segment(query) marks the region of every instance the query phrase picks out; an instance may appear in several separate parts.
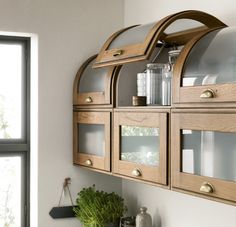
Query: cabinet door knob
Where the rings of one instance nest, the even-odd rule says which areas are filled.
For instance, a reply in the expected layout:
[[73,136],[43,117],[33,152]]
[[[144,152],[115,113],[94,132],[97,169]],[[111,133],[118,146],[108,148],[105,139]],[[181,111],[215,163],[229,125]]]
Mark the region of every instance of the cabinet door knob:
[[136,177],[138,177],[142,176],[142,173],[140,169],[136,168],[132,171],[132,175]]
[[90,96],[86,98],[85,101],[87,103],[91,103],[93,101],[91,97]]
[[123,54],[123,50],[118,50],[112,55],[115,57],[119,56]]
[[89,166],[92,166],[92,161],[89,159],[85,161],[85,164]]
[[204,91],[203,91],[201,95],[200,94],[200,98],[206,99],[209,98],[214,98],[215,97],[215,93],[212,89],[208,89]]
[[208,182],[203,182],[203,183],[200,188],[201,193],[202,192],[209,193],[213,193],[214,192],[214,188],[213,185]]

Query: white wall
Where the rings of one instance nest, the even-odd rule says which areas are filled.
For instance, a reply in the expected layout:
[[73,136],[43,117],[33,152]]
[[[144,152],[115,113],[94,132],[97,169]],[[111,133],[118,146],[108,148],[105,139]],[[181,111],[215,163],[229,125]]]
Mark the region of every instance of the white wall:
[[[39,127],[38,136],[38,186],[38,217],[39,227],[56,227],[65,226],[76,227],[80,225],[77,219],[53,220],[48,214],[51,208],[57,205],[61,191],[62,184],[65,177],[72,177],[72,182],[71,189],[74,200],[77,193],[82,187],[91,185],[94,183],[100,188],[110,191],[116,191],[121,194],[121,180],[101,174],[94,173],[84,170],[72,165],[72,90],[73,80],[78,68],[84,60],[98,51],[106,38],[113,32],[119,29],[123,26],[123,1],[109,0],[49,0],[0,0],[0,31],[8,31],[30,33],[34,33],[38,35],[39,47],[39,71],[38,75],[39,101],[38,123]],[[37,215],[33,213],[34,218],[32,227],[36,227]],[[32,193],[35,197],[36,190]],[[35,202],[31,205],[35,208]],[[38,130],[35,127],[31,130]],[[37,179],[37,175],[32,177]]]
[[[143,206],[147,206],[154,219],[154,227],[161,227],[220,227],[226,226],[229,227],[236,227],[236,221],[235,217],[236,211],[236,207],[191,196],[155,187],[126,180],[123,180],[123,195],[128,204],[129,209],[131,214],[135,215],[138,211],[138,207]],[[207,12],[217,17],[227,24],[230,25],[236,25],[236,16],[235,12],[236,4],[234,0],[215,1],[211,0],[199,0],[195,1],[191,0],[178,0],[174,1],[170,0],[125,0],[125,26],[142,23],[146,23],[157,20],[170,14],[176,12],[189,9],[195,9]]]

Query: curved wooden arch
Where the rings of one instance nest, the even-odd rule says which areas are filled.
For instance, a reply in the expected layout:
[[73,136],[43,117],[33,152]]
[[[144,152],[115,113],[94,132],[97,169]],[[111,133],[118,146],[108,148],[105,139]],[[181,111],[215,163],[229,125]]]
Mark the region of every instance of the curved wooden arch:
[[[182,45],[186,43],[198,34],[207,30],[214,28],[222,27],[226,27],[225,24],[215,17],[209,14],[199,11],[193,10],[185,11],[170,15],[162,19],[155,24],[146,37],[143,43],[134,44],[125,46],[120,48],[114,48],[108,51],[107,48],[110,44],[121,32],[116,33],[109,38],[102,48],[95,62],[94,67],[101,67],[111,65],[116,65],[142,60],[148,59],[152,53],[159,39],[160,40],[165,42],[178,43]],[[180,19],[188,19],[197,21],[203,24],[204,26],[192,29],[185,30],[183,31],[168,35],[164,33],[167,28],[174,22]],[[115,56],[115,53],[120,50],[123,53],[118,56]]]

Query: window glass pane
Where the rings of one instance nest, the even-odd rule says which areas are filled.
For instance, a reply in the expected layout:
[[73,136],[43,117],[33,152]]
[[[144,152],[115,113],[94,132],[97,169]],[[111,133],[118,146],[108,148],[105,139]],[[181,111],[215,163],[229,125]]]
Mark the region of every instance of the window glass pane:
[[79,152],[82,153],[99,156],[104,156],[105,154],[105,125],[99,124],[82,124],[80,123],[78,127],[79,143]]
[[23,55],[22,45],[18,44],[10,44],[0,43],[0,139],[18,139],[22,138],[22,77],[23,73],[22,60],[22,53]]
[[236,133],[222,132],[207,131],[189,130],[182,130],[182,172],[198,175],[233,181],[236,181]]
[[140,127],[132,126],[121,126],[121,160],[147,165],[158,166],[159,164],[159,128]]
[[22,180],[21,171],[21,157],[0,157],[0,227],[21,227],[21,211],[22,213],[21,206],[22,201],[21,190],[21,178]]

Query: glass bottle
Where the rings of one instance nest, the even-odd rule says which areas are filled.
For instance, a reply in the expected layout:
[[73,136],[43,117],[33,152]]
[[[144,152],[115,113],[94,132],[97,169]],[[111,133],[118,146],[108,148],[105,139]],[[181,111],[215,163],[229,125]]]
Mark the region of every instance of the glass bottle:
[[136,227],[152,227],[152,220],[151,215],[146,212],[147,210],[147,208],[146,207],[142,207],[140,208],[140,212],[136,217]]
[[172,85],[173,67],[175,62],[180,52],[180,50],[172,50],[168,52],[169,56],[169,62],[163,66],[162,83],[162,93],[161,98],[162,96],[162,100],[161,104],[165,106],[167,105],[171,105],[172,95]]
[[153,63],[149,63],[151,64],[147,64],[146,79],[146,88],[147,104],[150,105],[161,105],[162,100],[161,97],[162,93],[161,91],[162,83],[161,85],[162,77],[163,64]]

